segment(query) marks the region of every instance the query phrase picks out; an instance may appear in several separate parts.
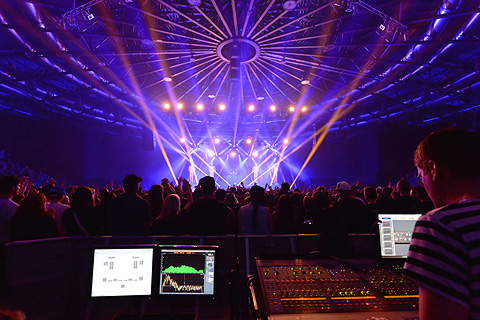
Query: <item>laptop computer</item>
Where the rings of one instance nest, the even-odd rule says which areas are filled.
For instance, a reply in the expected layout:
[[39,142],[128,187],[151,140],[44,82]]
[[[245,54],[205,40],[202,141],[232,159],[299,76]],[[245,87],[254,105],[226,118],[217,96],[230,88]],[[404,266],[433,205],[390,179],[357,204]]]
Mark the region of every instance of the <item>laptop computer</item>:
[[397,214],[378,214],[379,226],[379,235],[381,259],[405,259],[407,256],[413,232],[416,222],[421,215],[422,214]]

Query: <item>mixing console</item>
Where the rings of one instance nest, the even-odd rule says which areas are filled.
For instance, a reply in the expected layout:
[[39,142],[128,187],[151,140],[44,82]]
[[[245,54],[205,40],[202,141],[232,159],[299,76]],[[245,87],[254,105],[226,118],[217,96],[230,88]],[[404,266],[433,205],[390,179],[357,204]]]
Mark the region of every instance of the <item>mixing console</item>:
[[418,291],[415,284],[402,276],[402,266],[367,266],[351,268],[336,260],[331,259],[319,260],[311,260],[297,259],[295,260],[257,260],[257,270],[266,313],[270,315],[282,314],[373,312],[412,311],[407,319],[415,319],[418,306]]

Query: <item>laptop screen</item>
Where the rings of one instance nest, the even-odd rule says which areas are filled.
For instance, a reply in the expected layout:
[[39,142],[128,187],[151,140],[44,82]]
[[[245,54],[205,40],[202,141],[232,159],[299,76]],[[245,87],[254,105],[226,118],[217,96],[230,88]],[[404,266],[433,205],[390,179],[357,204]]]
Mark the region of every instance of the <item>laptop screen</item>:
[[380,222],[379,225],[380,245],[382,258],[406,258],[409,248],[415,223],[422,214],[379,214],[378,218]]
[[154,249],[150,247],[139,247],[137,248],[128,248],[96,249],[94,250],[91,293],[91,297],[137,296],[147,296],[151,294]]

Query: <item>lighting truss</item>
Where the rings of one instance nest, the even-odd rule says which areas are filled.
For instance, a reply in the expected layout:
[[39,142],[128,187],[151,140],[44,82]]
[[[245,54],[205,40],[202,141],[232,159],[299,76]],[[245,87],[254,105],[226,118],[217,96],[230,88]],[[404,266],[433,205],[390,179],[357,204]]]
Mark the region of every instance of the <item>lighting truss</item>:
[[78,19],[86,13],[84,12],[89,12],[90,8],[91,8],[96,5],[103,2],[105,0],[92,0],[71,10],[63,14],[61,19],[60,20],[61,23],[66,30],[68,26],[78,26]]
[[371,12],[384,19],[385,23],[387,24],[391,24],[404,35],[408,35],[408,28],[404,24],[381,11],[361,0],[347,0],[347,6],[349,5],[353,7],[358,6],[358,5]]

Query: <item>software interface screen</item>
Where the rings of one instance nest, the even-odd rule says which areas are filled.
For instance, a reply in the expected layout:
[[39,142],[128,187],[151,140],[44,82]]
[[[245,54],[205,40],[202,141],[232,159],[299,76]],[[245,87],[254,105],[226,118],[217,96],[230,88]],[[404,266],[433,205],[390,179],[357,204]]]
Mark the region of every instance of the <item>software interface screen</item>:
[[92,281],[92,288],[91,297],[97,297],[122,296],[129,296],[150,295],[151,293],[153,258],[153,248],[135,248],[133,249],[94,249],[94,255]]
[[215,253],[214,249],[165,248],[162,248],[161,253],[160,286],[160,294],[172,294],[187,295],[191,294],[210,295],[214,295],[214,275]]
[[379,214],[379,219],[381,223],[379,226],[380,232],[380,244],[382,257],[389,258],[406,258],[409,248],[415,223],[422,214]]

